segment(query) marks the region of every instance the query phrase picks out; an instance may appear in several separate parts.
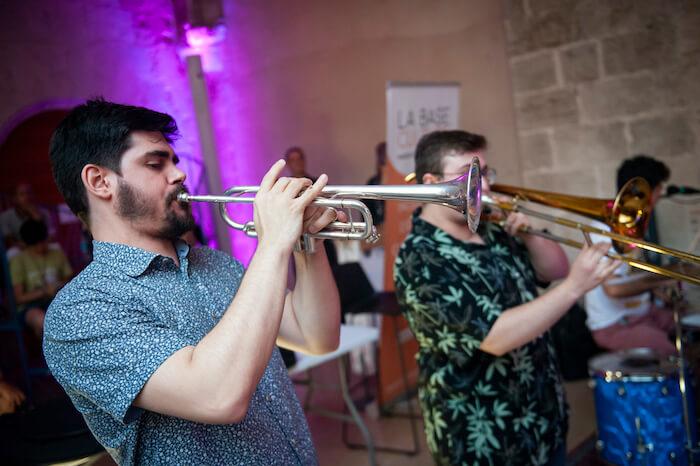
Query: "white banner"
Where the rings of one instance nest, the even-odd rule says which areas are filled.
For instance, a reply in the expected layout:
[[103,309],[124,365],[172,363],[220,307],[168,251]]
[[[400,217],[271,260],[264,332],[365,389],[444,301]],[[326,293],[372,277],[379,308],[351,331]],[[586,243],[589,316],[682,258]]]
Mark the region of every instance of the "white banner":
[[444,130],[455,129],[459,128],[459,93],[460,89],[458,83],[412,83],[391,82],[387,83],[387,154],[394,168],[405,176],[414,171],[414,150],[418,141],[423,135],[436,130]]

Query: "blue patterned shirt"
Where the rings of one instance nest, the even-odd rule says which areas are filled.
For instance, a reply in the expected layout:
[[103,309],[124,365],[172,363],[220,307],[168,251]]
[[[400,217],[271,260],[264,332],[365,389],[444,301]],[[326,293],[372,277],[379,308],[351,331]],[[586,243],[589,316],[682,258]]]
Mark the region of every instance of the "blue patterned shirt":
[[180,267],[170,258],[125,245],[94,242],[94,261],[59,293],[48,310],[45,323],[44,353],[51,371],[66,391],[96,437],[119,464],[223,464],[230,465],[317,464],[316,456],[304,415],[279,353],[275,350],[251,400],[247,414],[240,423],[225,425],[201,424],[136,408],[132,403],[148,379],[162,363],[176,351],[188,345],[196,345],[218,322],[236,293],[244,273],[242,265],[223,253],[206,248],[190,249],[183,241],[176,244]]

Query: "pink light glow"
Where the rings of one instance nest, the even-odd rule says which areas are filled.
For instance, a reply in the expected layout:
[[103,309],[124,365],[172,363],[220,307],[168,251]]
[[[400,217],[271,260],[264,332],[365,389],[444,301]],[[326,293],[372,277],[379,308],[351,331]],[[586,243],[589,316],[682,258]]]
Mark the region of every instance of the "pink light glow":
[[219,43],[224,39],[226,30],[225,26],[221,25],[212,28],[203,27],[187,28],[185,31],[185,38],[188,45],[195,49],[201,49],[209,47],[214,44]]

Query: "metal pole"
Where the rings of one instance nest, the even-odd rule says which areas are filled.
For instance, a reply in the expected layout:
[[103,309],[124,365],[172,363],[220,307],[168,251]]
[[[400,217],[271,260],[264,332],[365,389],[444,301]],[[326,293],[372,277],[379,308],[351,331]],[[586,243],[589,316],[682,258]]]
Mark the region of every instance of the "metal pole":
[[690,424],[691,417],[689,411],[688,397],[687,390],[689,389],[685,375],[686,363],[682,339],[682,329],[679,312],[681,306],[682,298],[679,290],[675,290],[671,295],[671,300],[673,308],[673,314],[676,334],[675,341],[677,351],[679,355],[678,363],[679,379],[679,387],[682,399],[683,415],[684,426],[686,434],[686,447],[690,466],[694,464],[694,456],[695,446],[693,443],[692,432]]
[[[200,147],[206,171],[209,192],[219,193],[223,192],[220,174],[215,139],[213,129],[207,88],[200,55],[188,55],[186,59],[188,78],[192,95],[199,135]],[[218,248],[223,251],[231,254],[231,247],[229,230],[220,215],[216,206],[212,204],[211,213],[215,223],[215,231]]]

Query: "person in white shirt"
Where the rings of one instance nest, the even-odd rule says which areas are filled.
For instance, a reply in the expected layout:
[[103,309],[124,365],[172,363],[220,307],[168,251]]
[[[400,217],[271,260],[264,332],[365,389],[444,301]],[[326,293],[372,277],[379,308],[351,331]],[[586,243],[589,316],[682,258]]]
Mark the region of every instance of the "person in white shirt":
[[[597,344],[602,348],[614,351],[639,347],[653,348],[661,355],[669,355],[675,353],[675,348],[668,336],[673,327],[673,315],[669,310],[655,306],[652,294],[653,289],[672,284],[673,281],[659,275],[638,271],[623,263],[604,283],[585,294],[585,304],[587,315],[587,324]],[[663,191],[663,184],[670,177],[670,171],[664,163],[644,155],[638,155],[624,161],[617,173],[618,190],[629,180],[638,176],[648,181],[652,189],[652,197],[651,202],[653,207]]]

